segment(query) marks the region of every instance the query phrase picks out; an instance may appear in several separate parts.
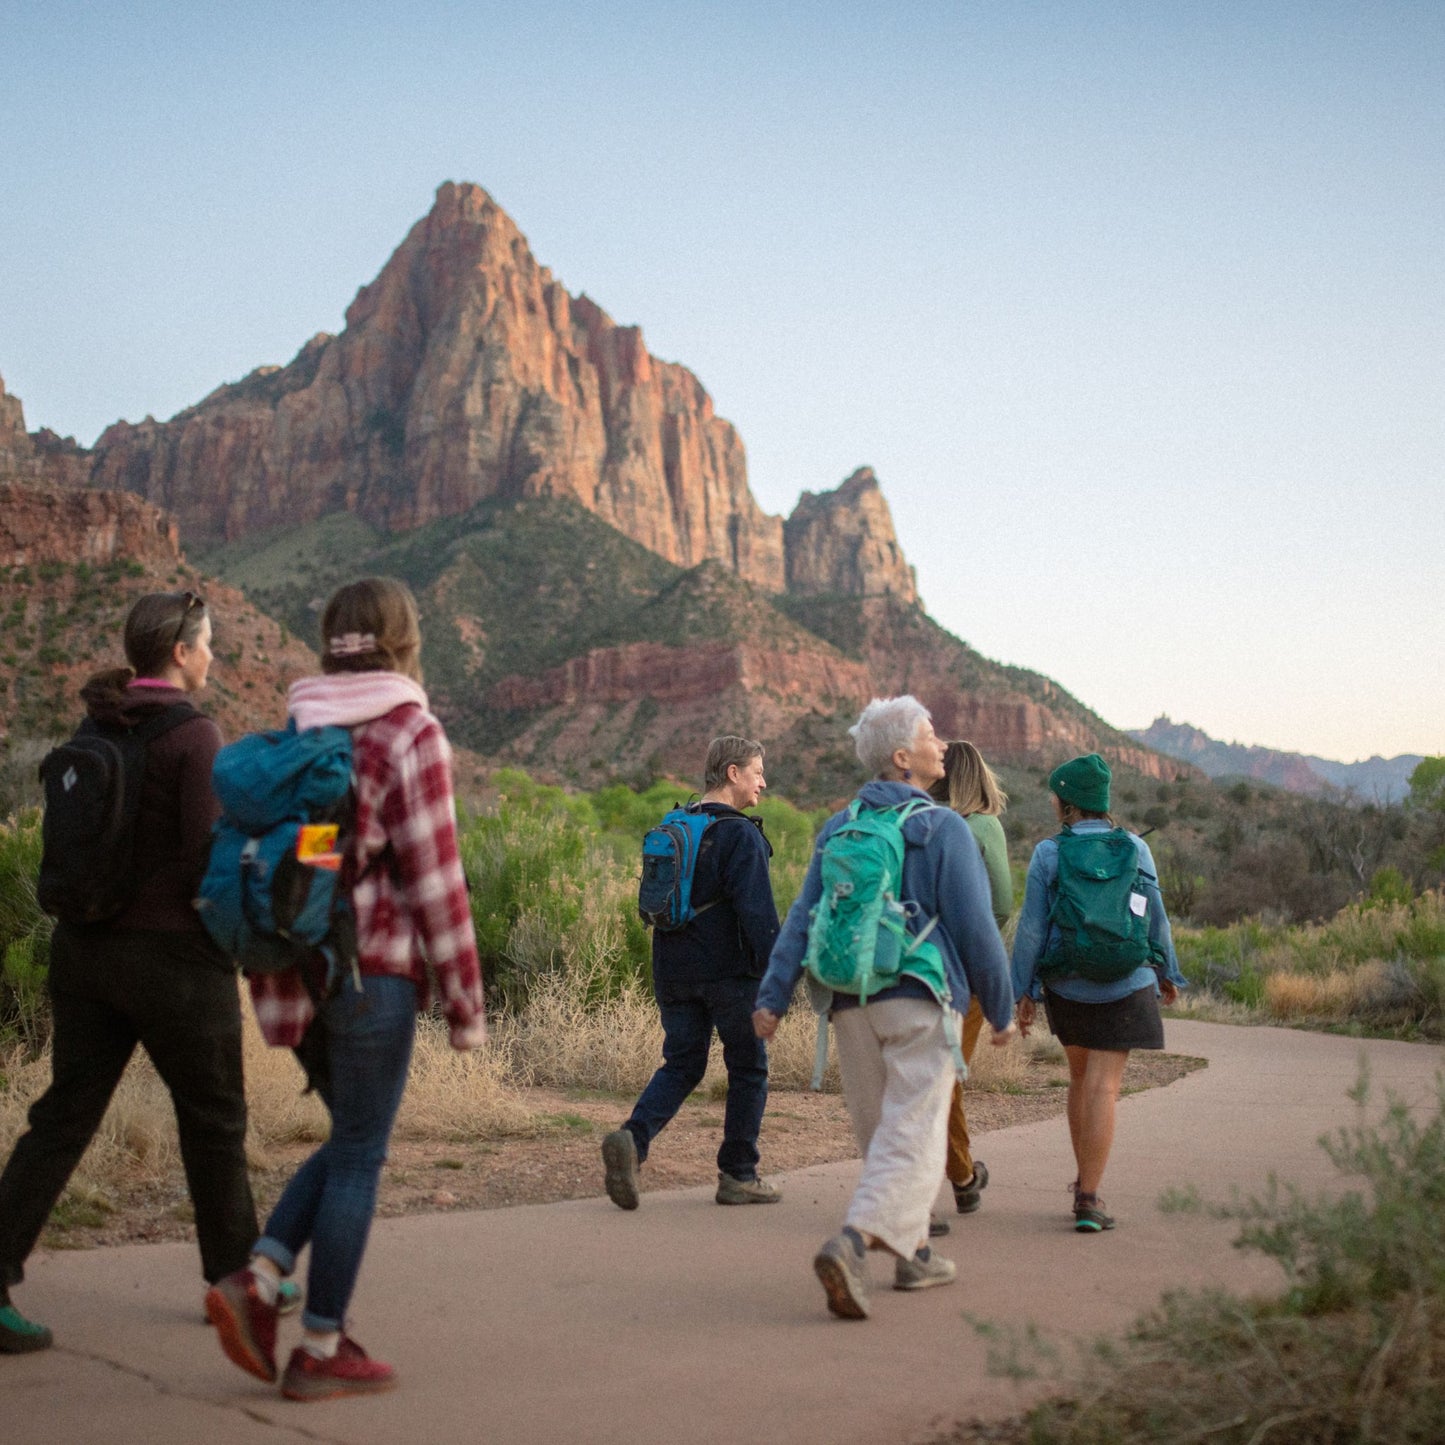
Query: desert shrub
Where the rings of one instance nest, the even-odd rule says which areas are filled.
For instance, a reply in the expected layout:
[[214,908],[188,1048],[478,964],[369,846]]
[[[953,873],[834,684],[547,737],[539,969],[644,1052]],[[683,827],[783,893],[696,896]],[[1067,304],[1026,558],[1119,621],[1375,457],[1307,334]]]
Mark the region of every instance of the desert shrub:
[[39,814],[30,812],[0,825],[0,1041],[18,1038],[32,1057],[48,1033],[48,1002],[45,990],[51,922],[39,909],[34,891],[40,856]]
[[[1393,1098],[1377,1123],[1365,1122],[1368,1086],[1363,1078],[1352,1093],[1362,1110],[1360,1122],[1320,1141],[1338,1172],[1362,1186],[1313,1197],[1272,1180],[1264,1194],[1211,1210],[1241,1223],[1238,1246],[1261,1252],[1282,1266],[1287,1288],[1278,1299],[1243,1300],[1221,1292],[1175,1292],[1135,1326],[1123,1348],[1106,1341],[1092,1346],[1064,1397],[1051,1400],[991,1438],[1041,1445],[1132,1445],[1158,1441],[1272,1442],[1276,1445],[1390,1444],[1445,1439],[1445,1235],[1438,1224],[1445,1205],[1445,1079],[1438,1080],[1434,1111],[1415,1111]],[[1058,1359],[1058,1351],[1033,1345],[1029,1359]],[[1180,1208],[1202,1208],[1196,1199],[1166,1201]],[[1010,1359],[1026,1358],[1015,1340]]]

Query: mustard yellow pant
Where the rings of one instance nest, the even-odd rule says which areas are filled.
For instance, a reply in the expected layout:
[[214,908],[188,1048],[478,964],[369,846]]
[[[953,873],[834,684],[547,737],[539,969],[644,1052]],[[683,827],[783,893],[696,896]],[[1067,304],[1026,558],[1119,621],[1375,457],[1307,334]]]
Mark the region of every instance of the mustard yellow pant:
[[[946,1175],[952,1184],[966,1185],[973,1177],[974,1167],[965,1112],[963,1084],[954,1082],[948,1117],[947,1138]],[[977,999],[972,999],[962,1025],[962,1050],[966,1063],[971,1061],[984,1021],[982,1011]]]

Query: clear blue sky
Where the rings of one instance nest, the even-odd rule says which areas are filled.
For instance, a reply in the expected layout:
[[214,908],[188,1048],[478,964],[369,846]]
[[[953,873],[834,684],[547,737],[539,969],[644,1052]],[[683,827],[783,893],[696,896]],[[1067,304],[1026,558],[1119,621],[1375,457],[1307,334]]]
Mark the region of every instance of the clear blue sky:
[[1047,672],[1117,725],[1144,725],[1161,710],[1223,738],[1341,757],[1445,750],[1445,3],[1205,0],[1200,3],[717,3],[250,4],[0,3],[0,372],[30,421],[90,442],[111,419],[167,416],[262,362],[284,362],[317,330],[331,331],[445,179],[478,181],[513,215],[544,265],[697,373],[745,439],[755,494],[775,513],[868,463],[877,470],[932,614],[987,655]]

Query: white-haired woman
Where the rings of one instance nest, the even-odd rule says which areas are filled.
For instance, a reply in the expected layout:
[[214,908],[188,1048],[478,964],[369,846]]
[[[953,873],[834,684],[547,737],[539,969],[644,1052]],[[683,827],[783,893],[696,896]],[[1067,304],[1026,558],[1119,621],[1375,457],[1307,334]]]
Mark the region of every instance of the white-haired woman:
[[[860,999],[834,990],[828,1010],[837,1040],[846,1104],[865,1163],[841,1232],[824,1243],[813,1263],[834,1315],[863,1319],[869,1312],[868,1250],[882,1249],[895,1256],[894,1288],[910,1290],[951,1283],[955,1266],[929,1249],[929,1216],[946,1139],[947,1113],[953,1079],[944,1013],[928,985],[906,974],[898,984]],[[874,775],[850,806],[822,828],[801,892],[788,915],[759,990],[755,1027],[760,1036],[771,1038],[799,980],[822,889],[822,856],[830,838],[862,809],[916,809],[903,821],[902,899],[910,905],[908,927],[916,936],[925,932],[941,953],[953,1009],[964,1010],[975,994],[999,1044],[1011,1037],[1013,1000],[1005,951],[992,916],[989,885],[979,849],[964,820],[951,809],[933,806],[925,789],[943,775],[943,744],[936,738],[928,711],[915,697],[872,700],[851,731],[861,763]]]

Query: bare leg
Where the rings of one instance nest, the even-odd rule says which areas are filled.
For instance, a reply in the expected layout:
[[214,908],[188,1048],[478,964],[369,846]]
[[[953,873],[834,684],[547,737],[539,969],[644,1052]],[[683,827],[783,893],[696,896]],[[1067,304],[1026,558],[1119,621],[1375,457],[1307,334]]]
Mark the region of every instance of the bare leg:
[[1068,1046],[1070,1081],[1068,1110],[1072,1144],[1078,1168],[1078,1187],[1082,1194],[1095,1194],[1103,1177],[1114,1135],[1116,1107],[1122,1078],[1128,1059],[1128,1051],[1096,1050]]

